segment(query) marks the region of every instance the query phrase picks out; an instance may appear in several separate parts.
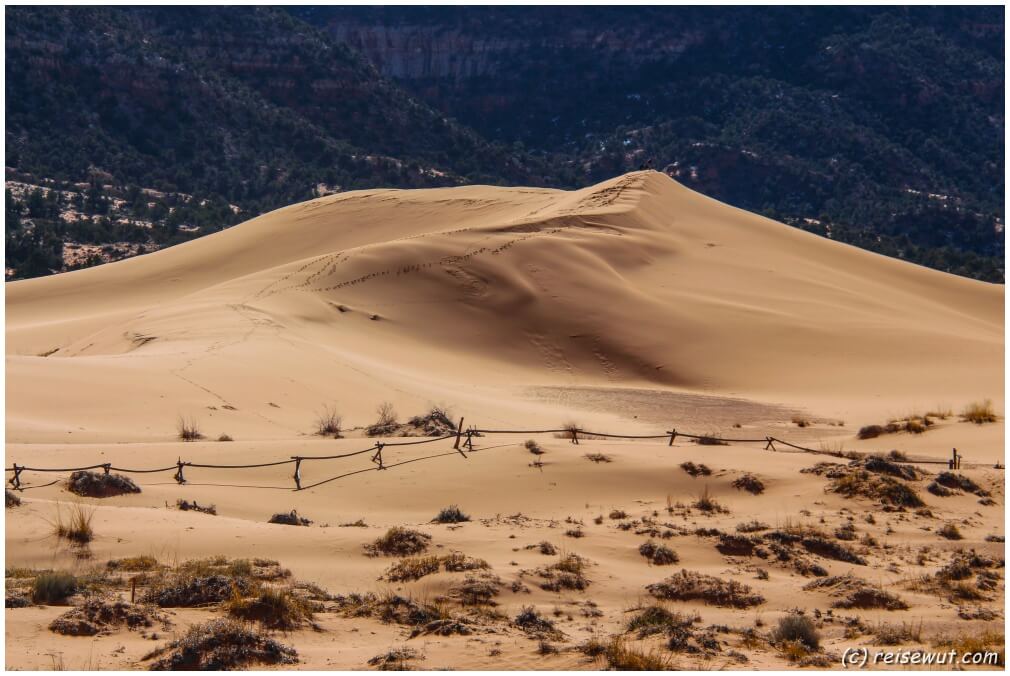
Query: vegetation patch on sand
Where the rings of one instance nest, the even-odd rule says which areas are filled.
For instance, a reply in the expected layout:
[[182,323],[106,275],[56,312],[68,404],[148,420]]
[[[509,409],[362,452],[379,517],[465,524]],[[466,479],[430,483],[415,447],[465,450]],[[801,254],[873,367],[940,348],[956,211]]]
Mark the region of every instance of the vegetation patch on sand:
[[585,572],[589,565],[588,560],[574,553],[570,553],[554,563],[537,569],[537,574],[543,579],[539,586],[545,590],[558,592],[564,590],[585,590],[592,582],[586,577]]
[[141,489],[128,477],[120,474],[88,471],[74,471],[67,481],[66,487],[69,492],[85,497],[101,498],[140,493]]
[[290,630],[312,623],[314,615],[312,607],[307,601],[292,593],[291,589],[281,588],[265,588],[259,593],[249,597],[242,597],[236,593],[226,604],[227,614],[236,619],[246,621],[255,621],[265,628],[269,629]]
[[905,601],[896,595],[870,583],[863,579],[852,575],[826,577],[809,583],[802,589],[809,591],[820,590],[827,591],[832,596],[838,598],[831,605],[836,608],[853,609],[851,608],[865,609],[906,610],[909,606]]
[[294,648],[283,644],[244,623],[229,618],[218,618],[191,627],[183,637],[147,655],[145,659],[159,658],[150,665],[152,670],[198,671],[239,669],[253,665],[285,665],[297,663],[297,653]]
[[431,540],[430,535],[411,529],[400,527],[392,527],[384,534],[371,543],[364,546],[367,556],[408,556],[422,553],[427,550]]
[[728,580],[691,571],[685,569],[662,581],[649,585],[645,588],[654,596],[661,599],[683,601],[701,601],[707,604],[725,607],[746,608],[762,604],[765,600],[763,596],[755,592],[748,586],[735,580]]
[[312,522],[310,519],[300,516],[295,509],[285,513],[279,513],[272,515],[267,523],[276,524],[296,526],[309,526]]
[[680,464],[680,468],[692,477],[703,476],[708,476],[712,474],[712,470],[707,466],[703,464],[696,464],[691,461],[687,461]]
[[743,490],[755,495],[763,493],[765,489],[765,484],[756,476],[749,473],[735,479],[732,483],[733,487],[739,490]]
[[447,572],[461,572],[490,568],[489,564],[485,560],[467,556],[461,553],[454,552],[448,555],[440,556],[435,555],[407,557],[391,565],[384,575],[385,579],[393,582],[417,580],[428,575],[436,573],[441,569]]
[[800,471],[827,477],[831,481],[827,490],[849,497],[864,497],[876,500],[886,506],[899,508],[903,507],[918,508],[925,504],[914,489],[902,481],[887,474],[880,474],[866,468],[864,461],[856,460],[847,465],[838,463],[819,463],[813,467]]
[[132,604],[121,599],[104,596],[94,595],[84,599],[81,603],[52,621],[49,626],[50,630],[56,633],[75,636],[92,636],[109,632],[114,629],[123,626],[133,630],[151,627],[156,620],[165,622],[166,618],[153,606],[145,604]]
[[639,553],[651,563],[655,565],[667,565],[674,564],[679,562],[679,557],[673,549],[650,540],[639,546]]

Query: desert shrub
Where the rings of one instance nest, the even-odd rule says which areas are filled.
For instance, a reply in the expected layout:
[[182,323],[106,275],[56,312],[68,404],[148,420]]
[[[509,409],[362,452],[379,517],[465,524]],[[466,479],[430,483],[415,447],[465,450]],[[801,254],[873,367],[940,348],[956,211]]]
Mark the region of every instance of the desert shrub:
[[18,495],[13,492],[9,490],[5,490],[5,508],[9,508],[16,507],[21,505],[21,499]]
[[867,470],[879,474],[883,474],[910,481],[919,479],[919,474],[915,467],[908,465],[900,465],[890,459],[878,456],[873,456],[866,458],[863,462],[863,467]]
[[729,512],[716,499],[712,497],[707,485],[692,506],[695,508],[707,513],[714,513]]
[[746,608],[764,603],[764,598],[755,592],[748,586],[734,580],[727,580],[687,570],[683,570],[661,582],[647,586],[647,590],[654,596],[661,599],[686,601],[699,600],[711,605],[727,607]]
[[53,527],[55,535],[59,538],[65,539],[77,545],[84,545],[90,542],[94,537],[94,532],[91,524],[95,512],[94,508],[78,503],[71,505],[68,514],[64,515],[62,507],[57,502],[56,520]]
[[32,582],[31,593],[32,601],[37,604],[50,605],[62,603],[79,589],[79,582],[73,574],[65,571],[46,571],[38,574]]
[[704,445],[709,445],[713,446],[722,445],[729,445],[728,442],[723,441],[714,435],[701,435],[693,440],[695,444]]
[[533,545],[533,547],[537,548],[540,553],[544,555],[555,555],[558,553],[556,548],[553,544],[548,541],[542,541],[537,545]]
[[673,549],[650,540],[639,546],[639,553],[650,561],[653,565],[667,565],[674,564],[679,562],[679,557]]
[[862,427],[857,431],[857,438],[862,440],[875,438],[890,431],[883,426],[875,424]]
[[693,477],[702,476],[708,476],[712,474],[712,470],[704,464],[696,464],[690,461],[688,461],[680,464],[681,469]]
[[330,405],[324,405],[322,409],[317,414],[315,425],[316,430],[315,434],[322,436],[333,436],[340,439],[342,428],[342,418],[338,413],[335,407]]
[[856,539],[855,525],[851,522],[847,522],[835,529],[835,537],[840,540],[848,541],[852,541]]
[[752,474],[746,474],[733,481],[732,485],[739,490],[744,490],[755,495],[763,493],[765,489],[763,482],[759,478]]
[[117,627],[124,626],[132,630],[150,627],[156,619],[164,621],[164,617],[154,608],[148,605],[128,603],[122,599],[99,596],[92,596],[87,598],[79,605],[56,618],[49,624],[49,629],[55,633],[76,636],[93,636]]
[[466,514],[456,505],[451,505],[443,509],[434,517],[433,522],[441,524],[466,522],[470,521],[470,517]]
[[800,416],[794,416],[790,419],[792,423],[802,428],[810,426],[810,421]]
[[545,454],[545,452],[536,441],[531,439],[532,440],[528,440],[524,443],[524,447],[532,454],[537,456]]
[[971,403],[963,409],[961,416],[964,421],[980,424],[996,422],[998,418],[993,408],[992,402],[989,398],[985,400]]
[[218,437],[217,441],[220,442],[230,442],[234,441],[232,437],[227,434],[223,433]]
[[592,453],[586,453],[585,458],[597,464],[602,463],[608,463],[612,462],[612,458],[608,455],[601,453],[596,452]]
[[820,646],[820,636],[813,621],[809,617],[796,613],[792,613],[779,619],[778,625],[773,633],[773,639],[777,642],[798,641],[811,650],[818,650]]
[[860,467],[840,467],[826,470],[826,475],[832,479],[829,490],[850,497],[861,496],[878,500],[882,503],[894,506],[917,508],[925,505],[915,490],[890,476],[874,474]]
[[756,532],[769,529],[769,525],[757,520],[753,520],[751,521],[737,524],[736,529],[738,532],[747,533]]
[[630,620],[627,627],[628,631],[637,632],[639,637],[642,638],[659,633],[668,633],[681,627],[689,627],[695,622],[698,616],[688,616],[668,609],[660,605],[651,605],[640,609],[636,615]]
[[237,669],[257,664],[278,665],[297,663],[297,654],[294,648],[284,645],[260,632],[255,631],[245,624],[228,618],[218,618],[191,627],[184,636],[151,655],[160,658],[151,664],[151,670],[181,670],[190,671]]
[[200,506],[195,500],[191,502],[184,499],[178,499],[176,503],[177,507],[180,511],[195,511],[211,515],[215,515],[217,514],[215,505]]
[[591,582],[584,574],[589,564],[587,560],[574,553],[565,556],[553,564],[538,569],[537,573],[543,580],[540,584],[541,588],[548,591],[577,590],[581,591],[587,588]]
[[954,540],[959,540],[964,538],[957,526],[952,523],[947,523],[937,530],[938,535],[947,539]]
[[753,556],[757,542],[750,537],[744,535],[728,534],[721,534],[719,541],[716,545],[716,549],[721,553],[728,556]]
[[801,540],[802,546],[812,553],[819,555],[823,557],[859,565],[866,565],[866,560],[840,543],[836,542],[820,537],[806,537]]
[[159,564],[155,557],[148,555],[109,560],[106,565],[109,570],[130,572],[150,571],[158,568]]
[[825,590],[838,600],[832,603],[832,607],[848,609],[856,608],[863,609],[905,610],[909,607],[899,596],[875,586],[860,578],[850,575],[821,578],[804,586],[804,590]]
[[204,435],[200,432],[198,424],[195,418],[187,417],[180,415],[177,420],[177,433],[179,439],[188,442],[203,439]]
[[386,401],[381,403],[376,410],[377,418],[375,422],[366,429],[367,436],[378,436],[387,435],[395,431],[397,427],[397,414],[391,402]]
[[466,571],[486,569],[491,568],[485,560],[474,557],[467,556],[459,552],[453,552],[440,558],[440,561],[446,572],[462,572]]
[[967,476],[947,471],[943,471],[938,474],[935,479],[936,483],[947,488],[960,490],[982,496],[988,496],[989,493]]
[[441,557],[433,556],[415,556],[402,559],[393,564],[387,571],[385,576],[388,581],[411,581],[416,580],[439,571],[441,566]]
[[308,526],[313,522],[307,518],[301,517],[296,510],[291,510],[290,512],[284,513],[277,513],[271,516],[267,523],[276,524],[298,526]]
[[654,648],[647,652],[635,648],[629,645],[623,637],[615,636],[606,645],[606,649],[602,656],[609,669],[621,671],[663,671],[672,669],[672,657]]
[[417,433],[431,437],[439,437],[448,435],[456,432],[457,428],[450,418],[450,414],[448,410],[442,407],[437,406],[433,406],[428,413],[410,418],[408,424]]
[[232,575],[221,573],[206,575],[193,574],[183,571],[157,579],[145,593],[141,600],[163,607],[197,607],[221,603],[227,601],[236,595],[243,596],[253,593],[258,586],[254,581],[243,575]]
[[228,602],[225,607],[231,617],[245,621],[255,621],[265,628],[270,629],[290,630],[312,622],[313,618],[313,611],[309,603],[293,594],[290,589],[278,588],[264,588],[259,594],[249,597],[233,596]]
[[909,641],[921,642],[922,638],[921,634],[922,624],[921,619],[918,625],[903,622],[900,624],[880,623],[873,631],[877,644],[884,645],[900,645]]
[[412,670],[408,662],[422,657],[415,649],[408,647],[399,647],[375,656],[368,660],[368,664],[376,668],[381,671],[403,671]]
[[365,545],[366,553],[372,556],[384,555],[389,556],[406,556],[423,553],[428,547],[431,540],[431,536],[421,532],[401,527],[392,527],[384,535],[379,537],[372,543]]
[[564,535],[576,539],[585,537],[585,533],[580,527],[578,528],[570,529],[565,531]]
[[489,572],[473,574],[468,574],[462,583],[453,586],[450,591],[451,595],[457,598],[463,606],[476,606],[492,604],[494,597],[499,594],[503,584],[500,578]]
[[553,622],[543,616],[532,606],[523,606],[513,621],[516,626],[528,633],[540,635],[541,634],[551,634],[556,631]]
[[141,489],[128,477],[120,474],[112,473],[85,471],[74,471],[68,479],[66,486],[68,491],[80,496],[101,498],[110,497],[126,494],[133,494],[140,493]]
[[612,510],[608,515],[611,520],[619,520],[628,518],[628,514],[623,510]]

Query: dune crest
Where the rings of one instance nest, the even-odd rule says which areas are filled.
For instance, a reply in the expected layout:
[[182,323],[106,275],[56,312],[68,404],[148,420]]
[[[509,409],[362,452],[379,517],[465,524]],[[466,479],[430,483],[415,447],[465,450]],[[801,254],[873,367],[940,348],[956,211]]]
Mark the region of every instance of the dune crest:
[[43,440],[80,427],[99,435],[140,437],[181,409],[231,406],[252,435],[288,434],[318,401],[342,400],[349,416],[364,418],[381,399],[407,402],[484,400],[491,409],[525,386],[642,387],[737,395],[784,402],[927,398],[956,402],[979,395],[1002,399],[1003,287],[947,275],[832,242],[703,197],[657,172],[634,172],[579,191],[474,186],[431,190],[373,190],[334,195],[280,209],[215,235],[134,259],[53,277],[7,284],[8,392],[8,435]]

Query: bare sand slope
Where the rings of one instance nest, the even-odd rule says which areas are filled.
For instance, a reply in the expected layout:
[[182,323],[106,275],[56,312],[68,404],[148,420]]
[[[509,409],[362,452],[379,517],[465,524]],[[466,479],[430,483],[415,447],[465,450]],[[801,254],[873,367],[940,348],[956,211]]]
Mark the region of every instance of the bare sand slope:
[[[622,387],[729,394],[813,409],[825,414],[872,418],[907,406],[960,405],[973,398],[992,397],[1002,409],[1003,287],[950,276],[841,245],[702,197],[656,172],[635,172],[577,192],[475,186],[440,190],[350,192],[287,207],[217,234],[160,252],[93,269],[7,285],[8,440],[21,441],[155,440],[170,437],[177,414],[209,416],[220,430],[252,438],[282,438],[310,429],[313,409],[335,401],[351,425],[369,423],[375,403],[389,398],[404,411],[442,402],[484,423],[556,418],[560,415],[521,387]],[[616,405],[608,418],[632,420],[636,411]]]

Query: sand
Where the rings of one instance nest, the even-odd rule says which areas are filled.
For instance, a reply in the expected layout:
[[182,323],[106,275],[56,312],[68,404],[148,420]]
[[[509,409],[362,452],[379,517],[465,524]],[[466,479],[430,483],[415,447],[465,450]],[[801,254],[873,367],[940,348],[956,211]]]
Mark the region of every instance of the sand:
[[[480,186],[418,191],[374,190],[339,194],[284,208],[214,235],[137,258],[58,276],[7,284],[7,465],[161,467],[182,459],[204,464],[246,464],[362,450],[378,404],[388,400],[404,420],[439,405],[485,429],[547,429],[572,420],[591,430],[642,435],[679,431],[751,438],[772,435],[819,450],[902,451],[916,459],[946,460],[955,445],[966,459],[964,473],[993,493],[993,505],[968,492],[942,499],[926,492],[930,477],[911,482],[933,515],[883,510],[873,500],[825,492],[829,479],[801,471],[831,456],[765,451],[762,443],[702,447],[687,440],[584,440],[578,446],[548,434],[482,436],[467,459],[452,454],[292,492],[291,465],[238,471],[187,468],[184,487],[165,474],[135,475],[142,494],[82,501],[96,509],[87,557],[50,534],[58,502],[77,500],[58,485],[24,491],[22,506],[6,510],[6,566],[88,570],[115,558],[149,554],[166,563],[216,555],[278,559],[296,579],[318,583],[334,594],[392,589],[434,600],[464,577],[443,571],[407,584],[378,580],[394,559],[365,557],[361,548],[392,526],[407,525],[432,535],[432,553],[457,551],[486,560],[505,585],[481,629],[468,636],[410,636],[409,627],[344,616],[331,601],[316,617],[319,627],[277,635],[299,651],[298,668],[366,668],[369,658],[404,644],[424,655],[410,662],[420,668],[582,669],[605,665],[576,649],[584,640],[622,634],[635,606],[652,601],[645,587],[684,569],[744,582],[765,597],[764,604],[745,610],[671,601],[670,608],[701,613],[699,628],[725,624],[717,653],[669,652],[660,636],[628,640],[688,668],[772,668],[792,664],[782,645],[744,639],[743,627],[765,638],[781,616],[796,608],[820,612],[824,661],[834,667],[843,649],[867,643],[879,622],[923,622],[920,645],[1002,626],[1002,620],[960,620],[957,607],[1002,609],[1003,584],[968,604],[909,587],[918,576],[936,572],[959,547],[1003,557],[1003,510],[1003,421],[976,426],[956,416],[966,404],[988,398],[1003,416],[1003,288],[903,263],[814,236],[705,198],[654,172],[635,172],[577,192]],[[849,519],[877,544],[844,543],[864,552],[867,567],[810,555],[833,576],[851,572],[901,594],[909,610],[829,610],[833,598],[801,587],[813,580],[780,561],[722,555],[698,527],[734,533],[736,524],[756,518],[775,528],[807,526],[831,533]],[[7,609],[7,668],[134,668],[147,668],[146,653],[222,609],[171,609],[173,626],[153,639],[123,629],[95,638],[57,636],[45,627],[65,606]],[[543,540],[590,559],[588,589],[557,593],[540,589],[535,569],[557,559],[524,548]],[[679,564],[654,567],[640,555],[645,518],[683,530],[663,541],[678,553]],[[535,605],[563,631],[552,655],[510,621],[524,605]],[[859,426],[950,409],[925,432],[856,440]],[[303,484],[373,466],[365,456],[304,464]],[[452,451],[452,441],[385,449],[386,463]],[[342,414],[346,439],[315,436],[316,417],[328,405]],[[428,523],[440,508],[456,502],[474,519],[457,527]],[[295,509],[315,522],[304,528],[266,524],[270,514]],[[685,509],[706,489],[730,511],[714,514]],[[759,474],[767,490],[756,497],[731,485],[744,472]],[[176,437],[179,416],[194,420],[206,439],[186,444]],[[216,505],[217,517],[173,509],[178,497]],[[709,464],[714,474],[694,479],[678,467],[685,460]],[[952,542],[936,533],[945,522],[957,523],[965,539]],[[543,445],[542,467],[522,445],[529,437]],[[24,483],[38,485],[63,476],[25,473]],[[842,617],[862,617],[862,631],[847,629]],[[586,453],[604,453],[612,462],[590,462]],[[341,527],[362,518],[368,527]]]

